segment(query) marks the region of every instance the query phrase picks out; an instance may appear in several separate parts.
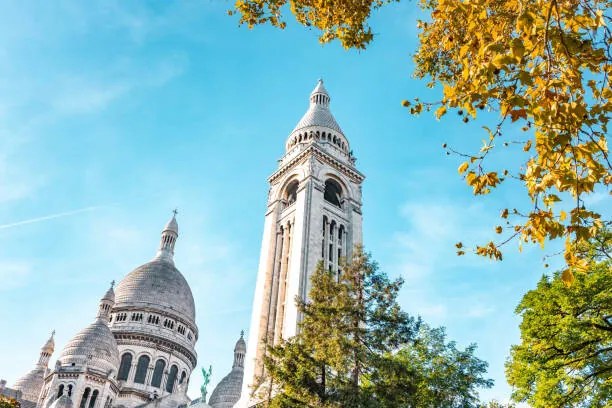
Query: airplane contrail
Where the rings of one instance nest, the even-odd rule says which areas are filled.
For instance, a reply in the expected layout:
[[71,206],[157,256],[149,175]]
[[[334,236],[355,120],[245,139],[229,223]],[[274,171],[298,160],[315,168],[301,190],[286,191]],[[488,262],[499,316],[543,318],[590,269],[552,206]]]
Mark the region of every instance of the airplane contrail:
[[103,208],[103,206],[92,206],[70,211],[53,214],[10,223],[0,225],[0,230],[11,228],[23,225],[35,223],[69,216],[85,212],[88,212]]

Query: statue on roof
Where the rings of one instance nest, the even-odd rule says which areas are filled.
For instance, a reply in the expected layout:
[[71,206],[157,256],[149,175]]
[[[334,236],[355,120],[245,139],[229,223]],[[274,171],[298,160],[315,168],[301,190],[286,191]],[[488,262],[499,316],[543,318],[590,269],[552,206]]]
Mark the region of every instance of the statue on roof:
[[202,399],[202,400],[205,404],[206,400],[207,392],[207,387],[210,382],[210,378],[212,374],[212,366],[209,366],[208,371],[203,367],[201,369],[203,377],[203,383],[201,387],[200,388]]

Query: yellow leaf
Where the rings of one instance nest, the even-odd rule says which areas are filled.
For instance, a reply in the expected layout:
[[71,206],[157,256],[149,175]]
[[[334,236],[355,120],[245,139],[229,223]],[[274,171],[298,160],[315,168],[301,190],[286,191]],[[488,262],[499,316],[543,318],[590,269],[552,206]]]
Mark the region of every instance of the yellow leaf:
[[563,271],[561,277],[562,280],[567,287],[570,287],[573,283],[575,279],[574,275],[570,269],[568,268]]
[[565,220],[567,217],[567,213],[564,211],[560,211],[559,216],[560,221],[565,221]]
[[525,152],[529,151],[532,145],[532,141],[530,140],[528,140],[523,147],[523,149]]
[[503,230],[502,226],[497,226],[495,229],[496,233],[501,234]]
[[468,168],[469,167],[469,163],[467,162],[465,162],[461,164],[458,169],[459,174],[463,174]]

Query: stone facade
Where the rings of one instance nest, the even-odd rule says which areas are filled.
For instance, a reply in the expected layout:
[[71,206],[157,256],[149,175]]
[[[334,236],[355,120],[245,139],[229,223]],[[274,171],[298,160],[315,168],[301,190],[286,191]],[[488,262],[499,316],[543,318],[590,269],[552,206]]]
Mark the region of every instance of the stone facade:
[[294,301],[296,297],[305,299],[310,289],[310,276],[319,262],[323,262],[325,268],[337,274],[342,259],[351,256],[352,248],[362,242],[361,185],[365,177],[355,167],[356,162],[347,139],[329,109],[330,97],[320,80],[310,96],[310,107],[287,139],[285,155],[279,160],[279,168],[268,179],[270,185],[253,307],[249,340],[249,351],[245,365],[245,381],[239,407],[254,406],[258,401],[257,390],[264,375],[263,358],[267,344],[275,344],[282,338],[286,339],[295,335],[300,317]]
[[37,367],[21,379],[11,389],[1,382],[0,393],[18,399],[25,408],[39,408],[62,407],[72,404],[79,408],[135,408],[149,405],[164,408],[187,406],[190,401],[186,394],[190,376],[197,363],[195,345],[198,338],[198,330],[195,320],[195,305],[190,286],[174,264],[173,255],[178,233],[177,219],[173,216],[163,229],[159,248],[154,259],[133,270],[120,282],[115,291],[112,286],[101,299],[96,319],[72,338],[64,348],[52,370],[46,369],[54,347],[53,337],[44,345]]

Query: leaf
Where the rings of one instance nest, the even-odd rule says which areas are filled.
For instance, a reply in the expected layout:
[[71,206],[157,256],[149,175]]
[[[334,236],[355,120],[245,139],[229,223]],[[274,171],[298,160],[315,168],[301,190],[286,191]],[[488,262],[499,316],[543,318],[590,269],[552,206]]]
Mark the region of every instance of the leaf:
[[468,168],[469,167],[469,163],[467,162],[463,162],[458,168],[458,170],[459,174],[463,174]]
[[569,287],[574,283],[575,279],[574,275],[571,270],[568,268],[564,270],[563,271],[561,277],[562,280],[567,287]]

